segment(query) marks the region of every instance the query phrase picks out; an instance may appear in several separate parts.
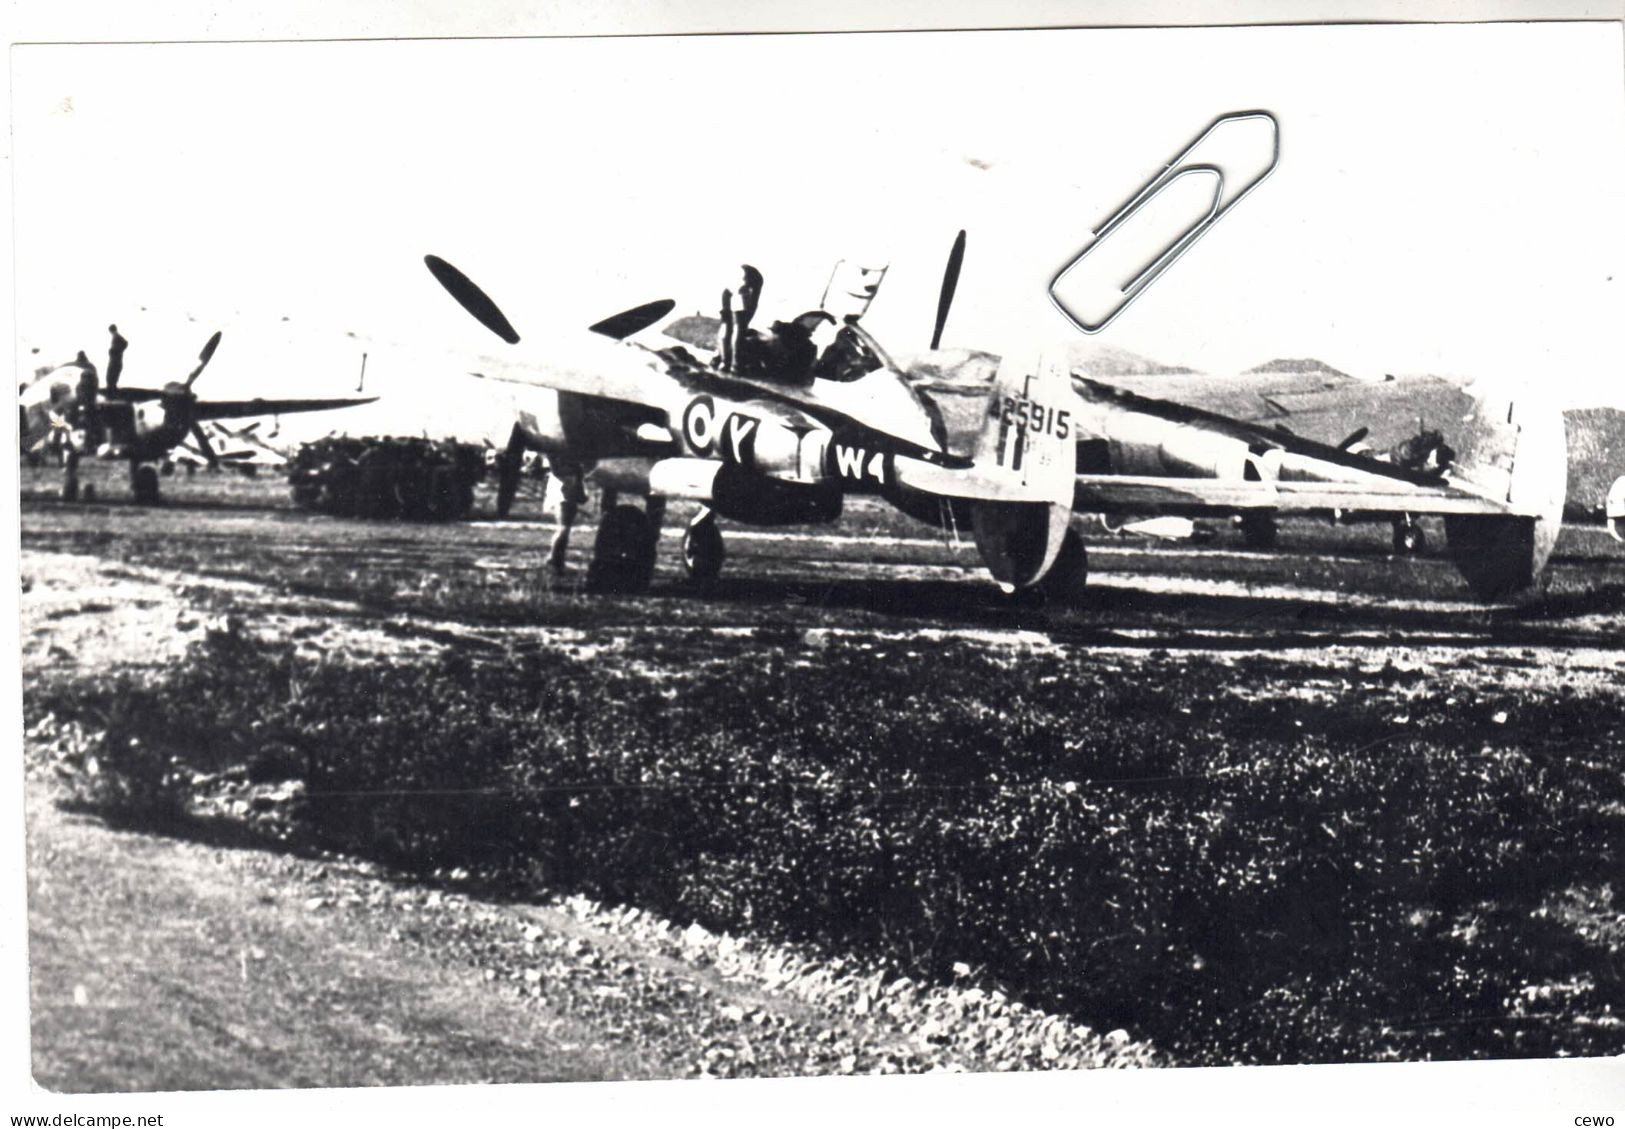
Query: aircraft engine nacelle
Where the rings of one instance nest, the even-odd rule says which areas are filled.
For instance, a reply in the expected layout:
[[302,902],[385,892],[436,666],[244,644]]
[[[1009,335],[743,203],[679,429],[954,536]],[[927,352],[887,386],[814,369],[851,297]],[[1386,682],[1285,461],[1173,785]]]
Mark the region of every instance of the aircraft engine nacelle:
[[691,400],[682,413],[681,432],[689,451],[702,458],[716,458],[761,477],[806,483],[823,478],[821,468],[828,431],[798,416],[787,417],[784,406],[754,401],[733,403],[704,394]]
[[1618,541],[1625,542],[1625,475],[1614,481],[1607,495],[1605,505],[1605,520],[1609,533]]
[[691,399],[681,417],[681,433],[686,449],[699,459],[717,459],[751,473],[745,480],[757,477],[808,487],[818,485],[848,493],[885,493],[895,485],[894,459],[880,436],[860,426],[834,431],[817,420],[783,405],[759,401],[730,402],[706,394]]
[[1112,404],[1101,404],[1084,418],[1084,434],[1092,433],[1107,442],[1112,473],[1133,475],[1217,478],[1223,480],[1241,480],[1251,477],[1247,472],[1251,456],[1246,442],[1203,428],[1122,409]]
[[843,496],[837,484],[791,482],[754,473],[737,464],[690,458],[673,458],[657,461],[648,473],[648,490],[653,495],[702,501],[723,518],[755,525],[827,524],[840,516]]
[[140,439],[155,435],[175,428],[169,408],[161,401],[151,401],[134,404],[133,409],[133,438]]
[[166,450],[185,434],[187,419],[182,411],[174,411],[161,400],[132,403],[102,400],[96,413],[102,432],[102,444],[96,453],[106,458],[123,458],[135,450],[152,451],[156,449]]

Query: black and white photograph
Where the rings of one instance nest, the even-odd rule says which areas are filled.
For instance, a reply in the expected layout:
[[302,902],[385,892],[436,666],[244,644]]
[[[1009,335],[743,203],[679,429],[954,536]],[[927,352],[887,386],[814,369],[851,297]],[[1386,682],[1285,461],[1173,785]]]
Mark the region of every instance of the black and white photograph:
[[[1144,1092],[1237,1067],[1301,1068],[1354,1095],[1429,1068],[1469,1080],[1571,1060],[1612,1068],[1568,1092],[1625,1111],[1625,217],[1625,38],[1617,9],[1603,19],[888,30],[584,27],[585,34],[182,35],[12,44],[10,111],[21,760],[15,769],[19,1074],[6,1115],[84,1110],[147,1117],[196,1092],[249,1115],[263,1090],[374,1091],[544,1103],[602,1088],[511,1084],[666,1081],[726,1094],[739,1079],[1132,1074]],[[1552,1081],[1525,1092],[1563,1117],[1595,1112]],[[824,1091],[787,1082],[763,1096],[813,1109]]]

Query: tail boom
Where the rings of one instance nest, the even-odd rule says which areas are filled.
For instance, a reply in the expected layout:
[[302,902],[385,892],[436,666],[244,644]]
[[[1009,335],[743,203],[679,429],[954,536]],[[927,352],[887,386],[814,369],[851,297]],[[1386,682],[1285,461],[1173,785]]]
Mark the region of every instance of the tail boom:
[[1066,367],[1048,358],[1004,358],[991,389],[973,466],[965,471],[897,461],[900,486],[969,503],[972,533],[983,563],[1000,587],[1011,592],[1040,584],[1056,563],[1070,524],[1074,487],[1077,402]]
[[1504,599],[1539,584],[1560,534],[1567,484],[1567,445],[1561,410],[1545,399],[1514,399],[1483,395],[1468,422],[1463,447],[1450,474],[1451,484],[1507,507],[1505,514],[1444,516],[1450,555],[1475,596],[1486,603]]

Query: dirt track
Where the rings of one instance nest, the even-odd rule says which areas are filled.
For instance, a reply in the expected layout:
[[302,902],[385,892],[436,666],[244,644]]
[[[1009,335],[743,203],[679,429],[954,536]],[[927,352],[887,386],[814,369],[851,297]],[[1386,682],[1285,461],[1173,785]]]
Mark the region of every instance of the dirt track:
[[[1616,677],[1625,637],[1625,549],[1596,528],[1565,529],[1542,595],[1489,609],[1472,602],[1444,554],[1442,531],[1433,526],[1427,554],[1399,560],[1387,552],[1387,526],[1331,527],[1305,521],[1286,524],[1277,551],[1250,551],[1232,533],[1207,546],[1170,545],[1095,535],[1089,541],[1091,573],[1085,598],[1073,608],[1012,609],[983,578],[970,543],[942,537],[877,505],[856,505],[835,528],[783,531],[728,528],[728,565],[715,590],[699,593],[683,580],[675,560],[683,513],[668,516],[655,583],[647,596],[612,600],[588,596],[579,587],[593,532],[589,514],[573,541],[571,574],[553,583],[537,567],[554,525],[535,497],[522,497],[513,519],[442,526],[343,521],[293,511],[275,481],[174,480],[171,504],[147,511],[124,501],[117,480],[104,484],[101,504],[71,507],[49,500],[50,474],[26,471],[21,543],[26,553],[62,553],[158,571],[138,575],[100,568],[94,581],[61,560],[35,572],[63,600],[109,605],[105,631],[148,636],[144,644],[168,653],[176,597],[190,591],[219,608],[237,608],[274,633],[347,631],[365,650],[428,645],[439,632],[482,636],[496,646],[589,629],[600,644],[618,632],[773,629],[952,633],[1003,643],[1024,638],[1124,655],[1153,650],[1280,653],[1289,650],[1332,671],[1380,657],[1427,670],[1539,686],[1561,667],[1567,680]],[[110,602],[108,585],[130,584],[129,597]]]

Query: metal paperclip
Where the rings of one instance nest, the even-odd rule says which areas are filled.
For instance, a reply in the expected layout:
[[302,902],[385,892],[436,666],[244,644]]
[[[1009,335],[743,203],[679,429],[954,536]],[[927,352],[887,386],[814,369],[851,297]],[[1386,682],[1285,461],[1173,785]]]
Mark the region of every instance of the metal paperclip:
[[[1083,333],[1100,333],[1211,227],[1274,171],[1280,156],[1280,131],[1277,119],[1267,110],[1229,112],[1216,118],[1157,174],[1091,233],[1091,242],[1057,272],[1048,285],[1048,294],[1055,308]],[[1099,323],[1087,323],[1067,307],[1055,291],[1060,282],[1114,230],[1146,205],[1149,201],[1180,178],[1193,174],[1214,176],[1213,196],[1206,213],[1187,227],[1120,288],[1124,297]],[[1269,165],[1227,202],[1223,202],[1225,183],[1224,170],[1211,163],[1198,163],[1181,166],[1181,162],[1217,128],[1228,122],[1252,119],[1268,120],[1272,128],[1272,153]]]

